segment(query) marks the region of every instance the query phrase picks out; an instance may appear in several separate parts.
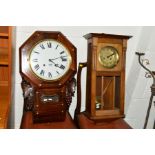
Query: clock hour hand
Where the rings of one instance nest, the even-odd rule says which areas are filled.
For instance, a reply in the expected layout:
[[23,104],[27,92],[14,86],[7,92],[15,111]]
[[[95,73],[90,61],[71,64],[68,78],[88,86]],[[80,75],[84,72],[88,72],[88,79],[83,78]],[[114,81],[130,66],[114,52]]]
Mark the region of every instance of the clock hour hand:
[[49,59],[49,61],[53,63],[55,67],[57,67],[61,69],[65,69],[65,66],[57,64],[55,62],[54,63],[52,59]]
[[49,62],[51,62],[55,65],[53,66],[59,67],[58,64],[57,64],[52,60],[54,59],[49,59]]
[[49,61],[53,63],[55,67],[57,67],[64,70],[65,68],[65,66],[57,64],[55,62],[54,63],[52,59],[49,59]]

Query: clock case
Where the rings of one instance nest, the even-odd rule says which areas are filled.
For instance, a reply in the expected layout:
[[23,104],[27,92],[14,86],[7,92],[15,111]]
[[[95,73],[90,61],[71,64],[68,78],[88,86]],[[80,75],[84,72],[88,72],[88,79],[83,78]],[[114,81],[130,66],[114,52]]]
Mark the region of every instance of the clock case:
[[[74,94],[75,79],[74,76],[76,73],[77,68],[76,63],[77,65],[76,54],[76,48],[61,32],[45,31],[36,31],[26,40],[20,48],[19,50],[20,54],[20,72],[22,79],[22,83],[21,83],[23,91],[24,101],[24,113],[30,111],[32,111],[33,115],[33,122],[35,123],[44,122],[61,121],[65,120],[66,112],[68,110],[72,100],[72,97]],[[64,45],[68,50],[71,56],[72,60],[70,67],[66,74],[59,79],[58,80],[50,81],[43,80],[37,77],[33,72],[30,67],[29,61],[29,57],[31,50],[34,46],[37,43],[41,41],[47,39],[52,39],[57,41]]]
[[[100,33],[91,33],[84,36],[87,40],[88,44],[87,61],[87,65],[86,90],[86,109],[85,113],[90,119],[98,121],[108,119],[121,118],[125,117],[124,112],[125,89],[125,64],[126,58],[127,40],[132,37],[130,36],[116,35]],[[119,61],[115,67],[109,68],[104,67],[99,61],[98,56],[99,58],[99,53],[101,49],[101,48],[109,46],[113,47],[118,51],[119,57]]]

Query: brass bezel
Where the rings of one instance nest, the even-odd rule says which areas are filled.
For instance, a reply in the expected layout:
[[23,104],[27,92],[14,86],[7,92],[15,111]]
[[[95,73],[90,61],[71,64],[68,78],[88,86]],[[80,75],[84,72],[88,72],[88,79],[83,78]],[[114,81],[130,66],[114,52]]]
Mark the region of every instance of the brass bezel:
[[[101,65],[106,68],[113,68],[118,64],[119,60],[119,53],[117,49],[115,47],[111,46],[105,46],[100,49],[98,59]],[[110,48],[114,50],[115,52],[116,60],[113,64],[109,66],[105,65],[101,59],[101,51],[106,48]]]
[[[63,44],[59,41],[54,39],[43,39],[39,41],[34,44],[34,45],[30,50],[28,58],[29,65],[31,70],[35,76],[41,80],[51,82],[60,80],[62,77],[66,75],[69,70],[70,67],[72,62],[72,58],[68,48]],[[40,43],[44,41],[47,41],[50,40],[57,42],[63,46],[64,48],[65,46],[66,51],[68,54],[69,64],[67,69],[65,73],[60,76],[59,78],[50,80],[45,79],[37,75],[33,70],[31,66],[30,59],[30,58],[32,51],[34,48],[35,47]]]

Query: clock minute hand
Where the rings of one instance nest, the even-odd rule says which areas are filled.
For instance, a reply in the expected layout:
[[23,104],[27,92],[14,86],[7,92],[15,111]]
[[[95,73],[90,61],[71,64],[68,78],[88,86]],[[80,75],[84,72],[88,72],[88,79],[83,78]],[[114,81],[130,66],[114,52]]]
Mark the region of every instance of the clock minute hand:
[[106,57],[108,58],[114,55],[116,53],[113,53],[109,55]]
[[54,60],[65,57],[67,56],[62,56],[55,58],[49,60]]
[[52,61],[53,60],[59,59],[61,57],[56,57],[58,58],[48,59]]

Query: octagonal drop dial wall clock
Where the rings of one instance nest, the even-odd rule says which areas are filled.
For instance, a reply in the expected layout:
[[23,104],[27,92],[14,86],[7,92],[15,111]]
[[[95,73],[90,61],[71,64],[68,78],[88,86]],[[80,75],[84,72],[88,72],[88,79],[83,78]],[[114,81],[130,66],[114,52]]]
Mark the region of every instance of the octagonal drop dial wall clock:
[[22,85],[24,96],[24,112],[31,111],[33,112],[33,122],[39,122],[64,121],[66,112],[68,110],[74,91],[75,81],[74,76],[76,72],[76,49],[72,43],[60,32],[44,31],[37,31],[33,34],[32,34],[20,48],[20,73],[22,77]]

